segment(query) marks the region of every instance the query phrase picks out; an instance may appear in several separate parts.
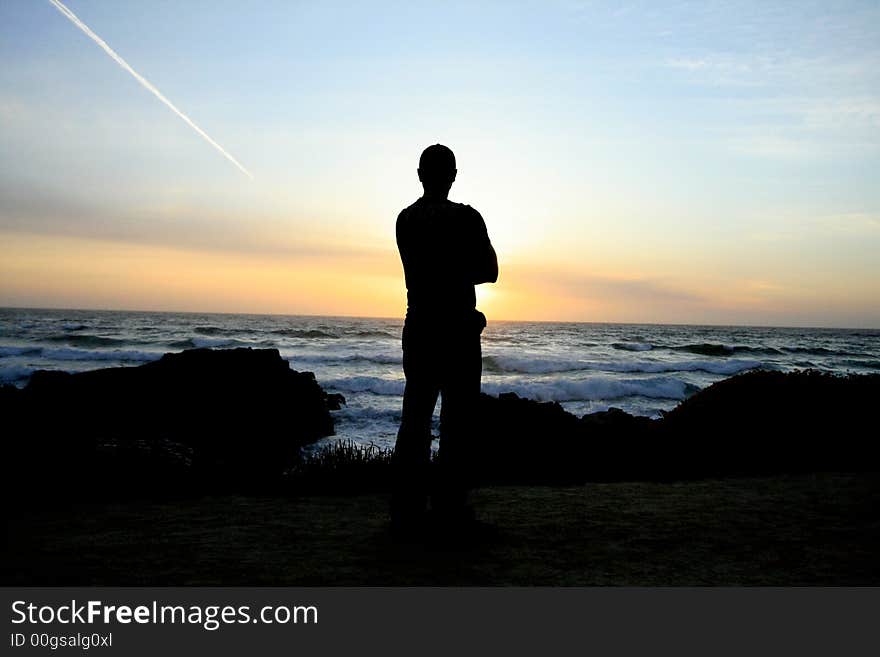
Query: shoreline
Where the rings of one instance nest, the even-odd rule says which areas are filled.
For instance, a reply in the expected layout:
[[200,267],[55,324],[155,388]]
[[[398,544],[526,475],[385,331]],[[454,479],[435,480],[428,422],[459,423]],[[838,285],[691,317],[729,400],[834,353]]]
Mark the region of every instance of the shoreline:
[[[10,481],[31,481],[48,494],[66,486],[87,495],[144,495],[158,478],[164,491],[261,491],[311,485],[324,489],[373,490],[385,487],[391,462],[388,450],[354,446],[326,447],[303,457],[302,448],[334,434],[333,412],[345,406],[344,396],[324,390],[311,372],[296,372],[276,349],[188,349],[136,367],[107,368],[73,374],[41,371],[22,390],[9,386],[0,387],[0,407],[14,438],[9,446]],[[880,374],[838,376],[810,370],[790,372],[756,370],[723,379],[689,397],[655,420],[613,408],[577,417],[556,402],[537,402],[511,393],[481,396],[478,414],[472,421],[468,455],[477,481],[484,483],[578,483],[588,481],[654,481],[831,470],[859,472],[878,468],[878,439],[860,433],[875,422],[871,408],[880,394]]]
[[[835,372],[880,373],[880,340],[865,332],[785,330],[699,329],[591,324],[525,324],[517,322],[492,324],[483,334],[483,391],[488,393],[515,392],[522,397],[561,403],[565,409],[579,416],[617,406],[634,415],[657,417],[694,392],[735,373],[760,368],[784,371],[809,368]],[[312,370],[323,388],[345,395],[350,405],[337,416],[337,433],[362,444],[373,442],[391,448],[396,435],[404,385],[400,349],[400,321],[309,319],[260,316],[244,317],[213,315],[90,313],[6,311],[0,314],[0,380],[22,388],[33,371],[41,369],[76,372],[156,361],[165,353],[200,347],[224,349],[233,347],[276,348],[296,371]]]
[[[483,586],[880,585],[876,556],[880,548],[880,467],[872,427],[880,375],[839,377],[818,373],[759,372],[736,375],[694,395],[658,421],[612,410],[576,418],[557,404],[504,395],[482,397],[481,431],[472,456],[480,477],[470,497],[483,524],[478,534],[433,534],[401,542],[390,533],[388,519],[389,452],[348,448],[302,460],[298,449],[333,431],[331,409],[344,401],[323,391],[310,372],[294,372],[275,350],[201,350],[177,353],[137,368],[111,368],[78,374],[42,373],[24,390],[0,387],[0,409],[7,428],[27,431],[28,440],[7,439],[4,480],[10,511],[0,572],[6,585],[478,585]],[[849,399],[863,395],[864,405],[815,404],[815,398]]]

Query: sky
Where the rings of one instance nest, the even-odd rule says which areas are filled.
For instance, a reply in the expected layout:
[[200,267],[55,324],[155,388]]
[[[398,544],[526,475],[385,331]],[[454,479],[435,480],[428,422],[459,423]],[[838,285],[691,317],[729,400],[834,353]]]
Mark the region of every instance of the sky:
[[4,0],[0,5],[0,306],[127,309],[401,317],[405,311],[405,286],[393,234],[396,214],[422,194],[415,170],[421,149],[439,141],[455,150],[459,173],[449,198],[479,209],[500,258],[499,282],[478,287],[479,306],[492,319],[880,328],[880,2],[420,2],[277,2],[69,0],[63,4],[249,172],[250,178],[117,64],[47,0]]

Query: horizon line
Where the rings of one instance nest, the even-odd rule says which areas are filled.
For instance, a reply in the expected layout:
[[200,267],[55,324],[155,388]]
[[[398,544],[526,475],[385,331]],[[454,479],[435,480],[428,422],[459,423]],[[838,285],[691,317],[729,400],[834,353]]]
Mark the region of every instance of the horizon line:
[[[75,308],[59,306],[12,306],[0,305],[0,310],[63,311],[88,312],[102,312],[205,315],[284,317],[355,319],[380,320],[404,320],[404,316],[385,316],[297,313],[243,312],[219,311],[134,309],[128,308]],[[553,320],[503,319],[490,319],[490,322],[545,324],[592,324],[613,325],[689,327],[783,329],[843,330],[850,331],[863,330],[880,332],[880,326],[825,326],[750,324],[722,324],[675,322],[642,322],[599,320]]]

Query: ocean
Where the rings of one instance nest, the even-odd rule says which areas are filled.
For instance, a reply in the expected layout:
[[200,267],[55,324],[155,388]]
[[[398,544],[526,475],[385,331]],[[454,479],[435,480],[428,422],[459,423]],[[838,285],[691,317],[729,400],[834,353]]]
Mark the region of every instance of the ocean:
[[[576,415],[617,407],[634,414],[656,417],[703,387],[734,374],[756,368],[787,370],[810,368],[839,373],[880,372],[880,329],[781,328],[587,323],[505,322],[490,321],[483,335],[483,391],[492,394],[509,392],[544,401],[556,401]],[[392,447],[399,421],[404,384],[400,343],[402,320],[338,317],[22,309],[0,309],[0,383],[24,386],[34,370],[49,369],[75,372],[111,366],[134,366],[159,358],[163,353],[197,347],[227,348],[236,347],[277,348],[294,369],[312,371],[326,391],[343,393],[348,404],[335,414],[337,438]]]

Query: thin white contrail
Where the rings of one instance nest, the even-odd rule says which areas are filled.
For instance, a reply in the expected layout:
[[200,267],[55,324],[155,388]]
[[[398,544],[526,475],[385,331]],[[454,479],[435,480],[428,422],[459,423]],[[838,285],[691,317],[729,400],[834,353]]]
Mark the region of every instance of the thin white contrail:
[[229,153],[224,149],[186,115],[176,107],[153,85],[136,71],[104,41],[99,37],[59,0],[49,0],[57,9],[97,44],[124,69],[130,73],[139,83],[149,91],[197,132],[203,138],[247,176],[253,179],[253,175]]

